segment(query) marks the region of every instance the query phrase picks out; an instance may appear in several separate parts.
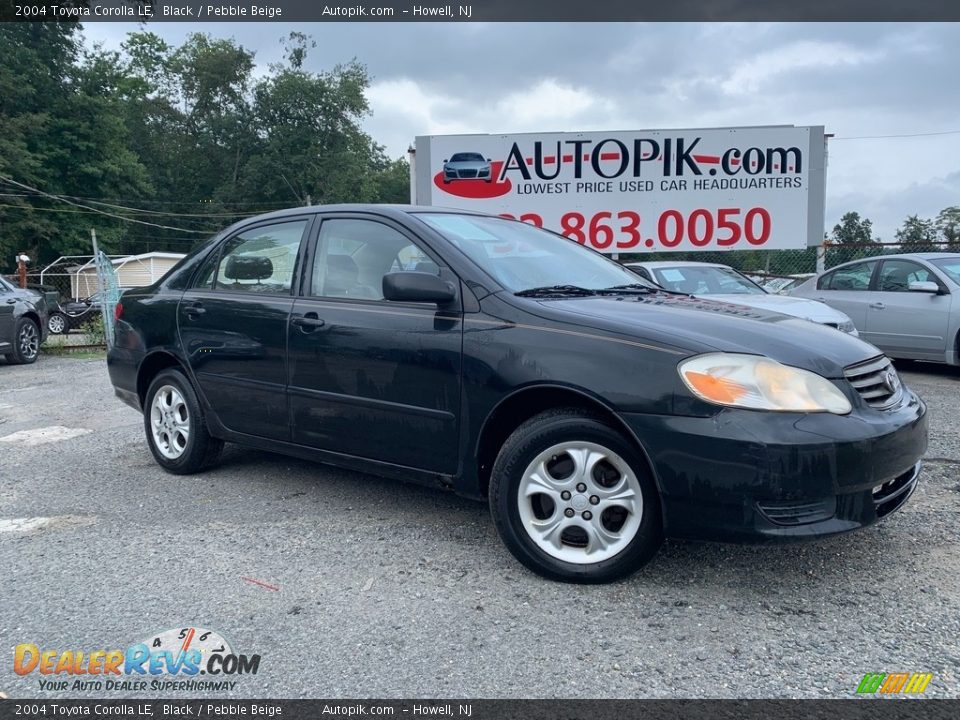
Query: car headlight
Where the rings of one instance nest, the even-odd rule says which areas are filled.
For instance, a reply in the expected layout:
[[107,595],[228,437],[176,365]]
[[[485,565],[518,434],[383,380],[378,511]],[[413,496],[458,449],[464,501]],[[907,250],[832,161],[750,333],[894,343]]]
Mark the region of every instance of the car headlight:
[[841,415],[851,412],[852,406],[842,392],[828,380],[814,373],[785,365],[767,357],[728,353],[711,353],[691,358],[679,364],[678,369],[684,384],[697,396],[713,404],[749,409],[791,412],[829,412]]

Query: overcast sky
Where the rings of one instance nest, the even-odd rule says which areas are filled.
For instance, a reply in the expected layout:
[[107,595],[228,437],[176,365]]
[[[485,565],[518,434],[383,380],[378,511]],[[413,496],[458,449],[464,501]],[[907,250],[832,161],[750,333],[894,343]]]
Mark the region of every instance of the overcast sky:
[[[837,137],[831,141],[827,182],[827,228],[852,209],[871,219],[880,238],[890,241],[908,213],[931,217],[948,205],[960,205],[960,133],[908,138],[851,139],[866,136],[960,131],[960,24],[574,24],[548,23],[394,24],[152,23],[149,28],[171,43],[180,43],[191,30],[234,39],[254,52],[262,70],[283,55],[279,39],[295,29],[312,35],[317,44],[306,64],[317,71],[356,58],[367,65],[374,80],[368,95],[373,111],[365,129],[395,157],[403,155],[415,135],[480,132],[622,130],[774,124],[822,125]],[[136,24],[90,23],[85,26],[86,39],[115,49]]]

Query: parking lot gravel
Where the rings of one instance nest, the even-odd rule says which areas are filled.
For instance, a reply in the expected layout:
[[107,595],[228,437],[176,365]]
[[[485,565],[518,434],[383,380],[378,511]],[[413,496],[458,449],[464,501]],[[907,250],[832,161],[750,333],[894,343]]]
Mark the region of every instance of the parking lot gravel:
[[0,690],[11,697],[156,697],[156,691],[41,690],[36,672],[23,678],[12,673],[13,648],[22,642],[59,650],[119,649],[170,628],[194,626],[219,630],[238,652],[262,656],[258,674],[230,676],[234,687],[214,697],[462,697],[466,698],[851,697],[866,672],[932,672],[927,696],[960,698],[960,369],[903,363],[902,376],[929,404],[931,437],[921,484],[906,508],[877,525],[845,536],[787,546],[746,546],[668,542],[652,563],[628,581],[602,587],[549,583],[515,563],[495,534],[486,506],[441,492],[228,445],[222,466],[199,476],[168,476],[155,464],[144,442],[141,415],[114,399],[103,360],[43,356],[32,366],[0,366]]

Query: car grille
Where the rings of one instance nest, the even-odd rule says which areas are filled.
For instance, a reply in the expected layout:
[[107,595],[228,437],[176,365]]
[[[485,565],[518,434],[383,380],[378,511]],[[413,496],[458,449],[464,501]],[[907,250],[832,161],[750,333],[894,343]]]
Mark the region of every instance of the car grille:
[[895,369],[888,358],[881,356],[856,365],[845,368],[844,373],[846,378],[870,407],[884,409],[894,406],[902,397],[902,385]]
[[917,463],[914,467],[882,485],[875,488],[872,494],[877,516],[882,517],[892,512],[905,503],[916,487],[919,480],[921,464]]
[[477,178],[477,170],[473,169],[463,169],[459,171],[459,177],[464,178]]

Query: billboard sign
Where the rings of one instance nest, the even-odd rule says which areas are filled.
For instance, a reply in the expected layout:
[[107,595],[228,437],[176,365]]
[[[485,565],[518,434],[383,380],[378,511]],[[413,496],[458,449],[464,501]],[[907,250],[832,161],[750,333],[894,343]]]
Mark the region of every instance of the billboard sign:
[[821,243],[823,235],[825,183],[825,139],[823,127],[767,126],[742,128],[493,135],[421,136],[416,138],[414,198],[417,204],[470,209],[517,218],[558,232],[605,253],[668,251],[802,248]]

